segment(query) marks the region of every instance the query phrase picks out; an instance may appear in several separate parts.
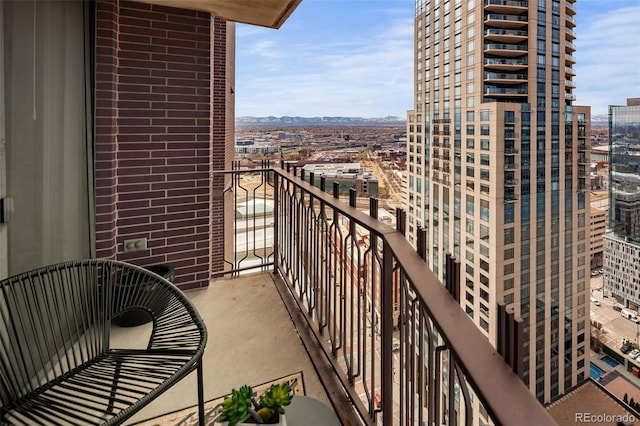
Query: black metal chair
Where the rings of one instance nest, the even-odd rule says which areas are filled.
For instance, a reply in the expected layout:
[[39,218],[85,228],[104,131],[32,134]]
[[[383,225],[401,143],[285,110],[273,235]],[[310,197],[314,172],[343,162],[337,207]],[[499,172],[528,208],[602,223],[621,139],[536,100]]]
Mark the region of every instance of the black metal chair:
[[[115,425],[123,422],[192,371],[197,370],[200,425],[204,424],[202,357],[207,338],[205,325],[192,305],[180,290],[168,281],[142,268],[122,262],[98,259],[64,263],[42,268],[0,281],[0,424],[34,424]],[[131,309],[147,310],[153,318],[153,329],[146,349],[117,349],[110,346],[111,318]]]

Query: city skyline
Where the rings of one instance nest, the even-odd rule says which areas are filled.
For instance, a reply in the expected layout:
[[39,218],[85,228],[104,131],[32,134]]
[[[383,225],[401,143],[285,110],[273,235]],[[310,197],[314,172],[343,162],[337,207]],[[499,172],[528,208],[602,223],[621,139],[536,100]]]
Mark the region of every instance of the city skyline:
[[[405,0],[381,1],[363,1],[303,0],[288,22],[278,30],[267,29],[237,24],[236,77],[236,116],[351,116],[366,117],[405,116],[412,103],[413,65],[413,32],[414,2]],[[598,2],[594,0],[577,0],[576,5],[577,13],[576,66],[576,104],[592,106],[592,115],[606,115],[608,105],[624,105],[626,98],[640,95],[640,46],[630,34],[634,34],[640,24],[640,5],[634,0],[624,0],[617,2]]]

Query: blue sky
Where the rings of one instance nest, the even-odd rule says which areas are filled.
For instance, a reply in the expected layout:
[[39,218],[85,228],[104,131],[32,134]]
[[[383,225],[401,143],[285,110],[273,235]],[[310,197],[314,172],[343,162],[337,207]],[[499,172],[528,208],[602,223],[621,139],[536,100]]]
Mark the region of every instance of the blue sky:
[[[237,24],[236,77],[236,116],[343,116],[382,117],[392,115],[405,117],[407,109],[412,109],[413,61],[413,26],[414,4],[413,0],[304,0],[279,30],[268,29],[241,24]],[[625,104],[627,97],[640,97],[640,0],[577,0],[576,57],[576,105],[591,105],[593,115],[606,114],[608,104]]]

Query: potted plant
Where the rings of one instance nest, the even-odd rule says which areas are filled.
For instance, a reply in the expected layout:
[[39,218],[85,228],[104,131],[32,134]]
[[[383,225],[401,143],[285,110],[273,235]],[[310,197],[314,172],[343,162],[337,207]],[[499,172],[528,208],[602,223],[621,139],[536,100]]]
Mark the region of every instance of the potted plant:
[[220,420],[231,426],[239,426],[259,424],[269,424],[282,426],[286,426],[285,412],[284,407],[290,404],[292,398],[291,389],[288,383],[272,385],[265,393],[261,395],[258,402],[254,399],[252,388],[246,385],[237,390],[233,389],[231,395],[225,399],[220,410]]

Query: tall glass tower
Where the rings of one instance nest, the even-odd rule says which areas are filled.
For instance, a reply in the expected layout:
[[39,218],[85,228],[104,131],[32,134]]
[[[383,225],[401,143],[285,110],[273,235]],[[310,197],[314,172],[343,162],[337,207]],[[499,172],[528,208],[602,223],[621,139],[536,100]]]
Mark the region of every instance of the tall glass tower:
[[637,289],[640,278],[640,98],[627,99],[627,106],[609,106],[609,184],[610,206],[609,215],[611,232],[604,236],[604,260],[605,271],[603,283],[606,292],[612,294],[619,303],[636,310],[640,307],[640,293]]
[[427,263],[442,280],[446,253],[452,253],[461,263],[461,305],[495,345],[497,338],[497,305],[503,303],[524,321],[523,380],[542,403],[549,402],[588,377],[589,355],[589,172],[590,108],[574,106],[575,0],[415,0],[414,104],[407,117],[408,151],[408,239],[416,245],[418,231],[427,238]]

